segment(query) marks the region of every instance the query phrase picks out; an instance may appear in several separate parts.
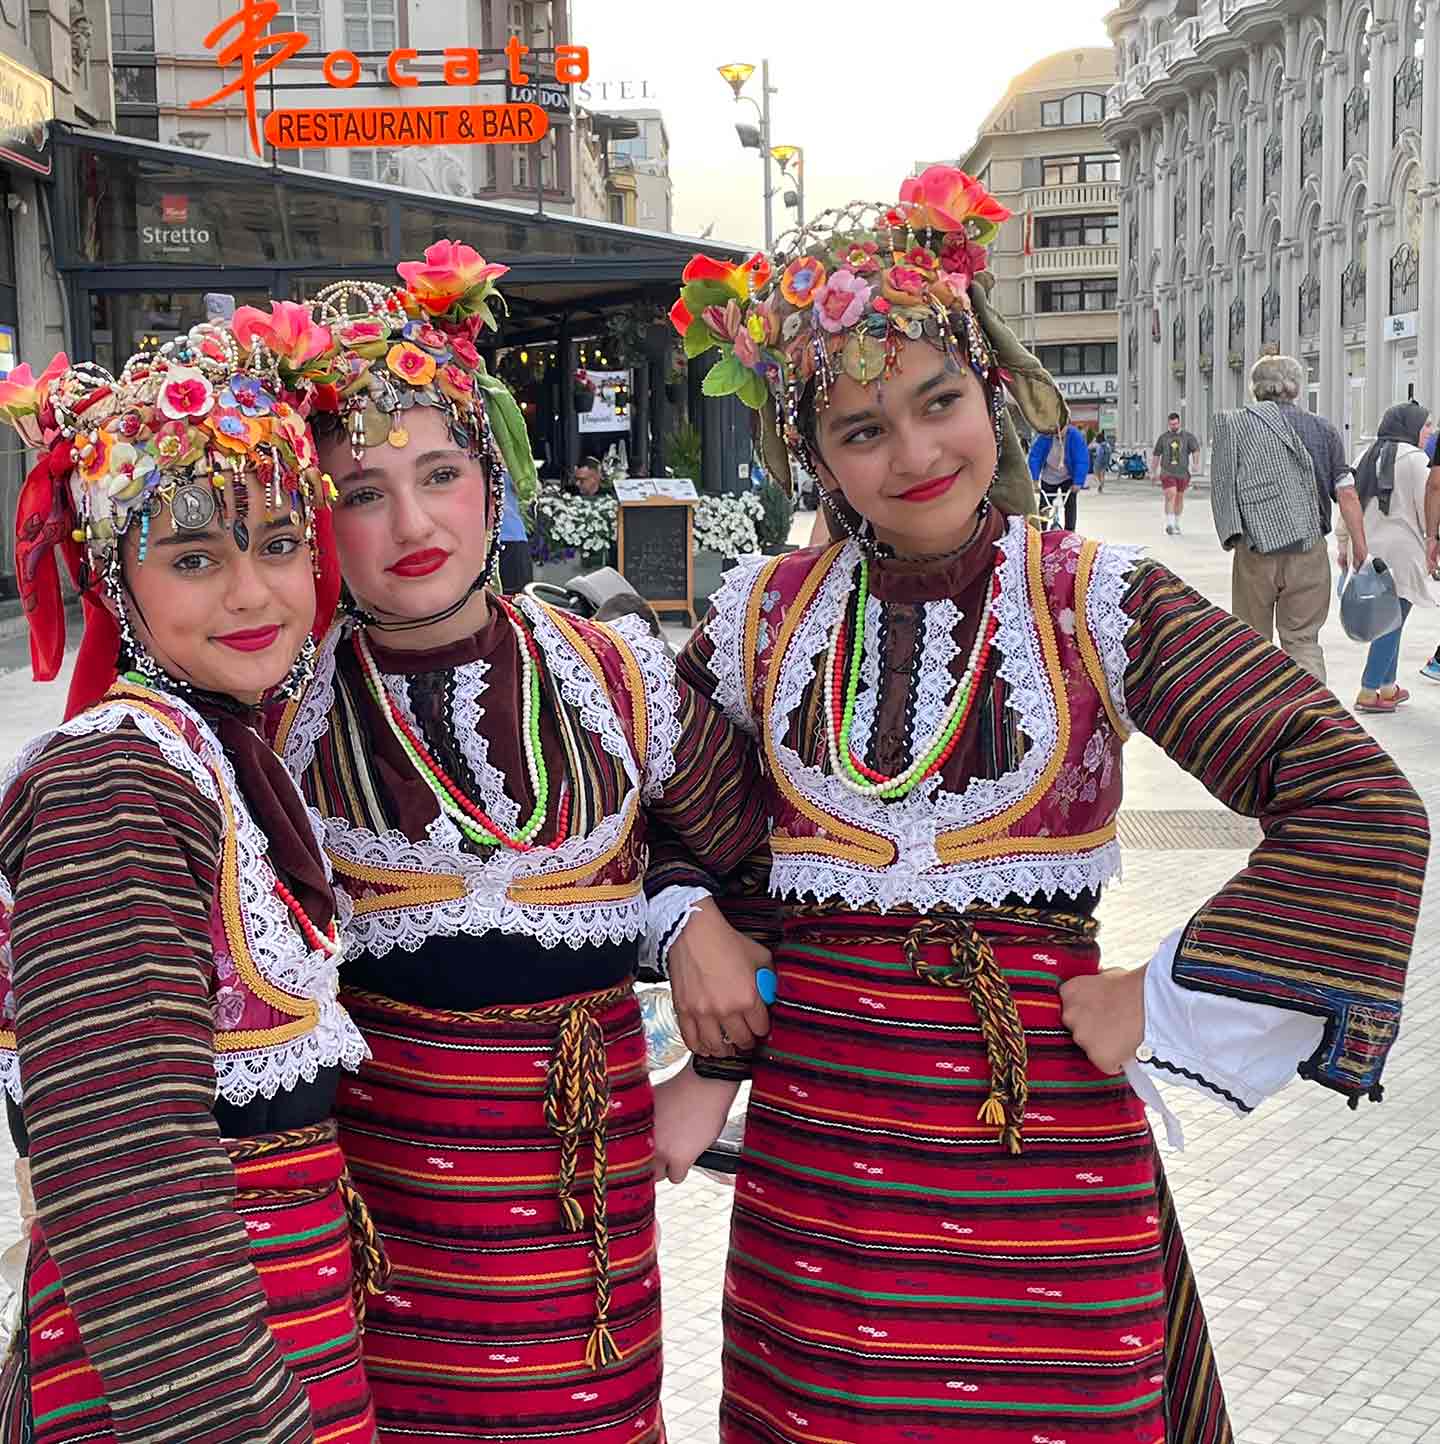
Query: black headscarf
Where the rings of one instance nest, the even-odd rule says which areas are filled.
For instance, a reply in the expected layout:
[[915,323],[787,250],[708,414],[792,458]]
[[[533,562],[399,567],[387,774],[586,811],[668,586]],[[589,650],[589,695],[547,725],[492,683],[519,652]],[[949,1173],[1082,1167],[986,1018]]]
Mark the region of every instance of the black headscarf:
[[1429,409],[1414,401],[1390,407],[1382,419],[1376,440],[1362,458],[1355,471],[1357,498],[1362,510],[1372,498],[1377,499],[1381,513],[1388,516],[1394,485],[1394,463],[1398,444],[1404,442],[1420,448],[1420,435],[1429,417]]

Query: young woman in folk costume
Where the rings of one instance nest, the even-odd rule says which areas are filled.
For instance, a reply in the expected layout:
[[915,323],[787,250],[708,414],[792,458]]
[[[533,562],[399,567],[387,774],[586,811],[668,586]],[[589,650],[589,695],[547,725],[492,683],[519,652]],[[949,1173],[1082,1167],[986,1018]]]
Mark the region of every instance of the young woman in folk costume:
[[[1049,378],[995,315],[983,249],[1006,214],[962,172],[937,167],[904,185],[902,203],[834,211],[782,242],[763,284],[698,259],[675,314],[692,355],[720,346],[707,390],[734,390],[760,409],[775,470],[797,455],[822,482],[842,543],[737,569],[678,663],[682,678],[753,735],[767,771],[779,984],[768,1041],[756,1057],[726,1282],[723,1441],[863,1444],[917,1437],[980,1444],[1212,1444],[1232,1438],[1199,1304],[1140,1098],[1156,1079],[1189,1084],[1246,1113],[1298,1071],[1351,1097],[1379,1097],[1379,1073],[1394,1037],[1428,845],[1425,811],[1394,764],[1309,675],[1160,566],[1122,548],[1028,527],[1026,461],[1005,418],[1007,392],[1039,431],[1060,426],[1065,410]],[[1168,939],[1145,969],[1101,973],[1093,912],[1102,886],[1117,875],[1122,740],[1139,728],[1229,806],[1262,819],[1266,836],[1247,867]],[[706,1142],[692,1120],[721,1116],[731,1088],[702,1060],[686,1090],[721,1089],[721,1101],[677,1110],[656,1146],[674,1177]]]
[[335,331],[340,384],[317,388],[315,421],[321,458],[340,491],[335,520],[350,619],[325,639],[312,685],[279,719],[275,741],[322,818],[336,878],[352,901],[343,995],[374,1055],[339,1101],[343,1145],[395,1266],[390,1289],[369,1311],[365,1349],[384,1439],[563,1437],[610,1444],[660,1440],[661,1321],[654,1221],[652,1099],[632,978],[651,909],[680,953],[717,938],[736,949],[744,976],[726,1030],[744,1046],[765,1023],[752,976],[765,951],[731,931],[712,902],[689,918],[705,875],[671,865],[668,890],[646,906],[647,813],[726,874],[764,833],[757,772],[747,741],[676,682],[666,651],[637,618],[611,629],[491,589],[501,502],[501,450],[517,480],[530,466],[528,440],[512,398],[487,375],[475,347],[499,273],[468,247],[444,241],[400,268],[407,290],[341,284],[321,294],[315,314]]
[[317,336],[302,308],[237,312],[234,330],[210,325],[128,363],[118,378],[60,356],[39,380],[13,374],[0,390],[3,415],[41,455],[20,496],[17,557],[37,679],[54,678],[63,657],[65,628],[56,549],[81,587],[87,617],[64,724],[27,744],[0,785],[0,1067],[18,1147],[29,1159],[35,1210],[18,1327],[0,1381],[0,1439],[55,1444],[73,1440],[192,1444],[374,1444],[376,1425],[361,1359],[362,1286],[380,1287],[384,1261],[344,1171],[331,1114],[338,1075],[364,1057],[364,1041],[336,1001],[340,920],[317,833],[296,787],[258,729],[263,698],[302,685],[314,661],[313,624],[333,612],[338,586],[324,485],[294,388],[295,368]]

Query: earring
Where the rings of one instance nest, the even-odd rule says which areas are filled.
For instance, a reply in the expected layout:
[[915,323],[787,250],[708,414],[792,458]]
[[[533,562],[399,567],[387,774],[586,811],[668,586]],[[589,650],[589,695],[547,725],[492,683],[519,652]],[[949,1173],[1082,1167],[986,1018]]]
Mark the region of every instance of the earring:
[[121,639],[118,668],[121,674],[138,673],[143,683],[153,689],[182,695],[194,692],[190,683],[169,675],[134,633],[125,600],[118,544],[109,556],[104,576],[105,589],[116,610]]
[[276,689],[277,696],[286,701],[297,700],[304,692],[314,674],[318,650],[313,635],[307,633],[304,643],[290,671]]

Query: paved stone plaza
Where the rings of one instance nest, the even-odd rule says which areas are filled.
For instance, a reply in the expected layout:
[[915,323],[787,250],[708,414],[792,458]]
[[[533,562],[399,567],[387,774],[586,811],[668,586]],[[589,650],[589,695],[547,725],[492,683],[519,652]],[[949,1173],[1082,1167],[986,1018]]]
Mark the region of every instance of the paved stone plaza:
[[[1440,891],[1431,886],[1410,983],[1407,1025],[1386,1074],[1387,1102],[1351,1112],[1336,1094],[1298,1082],[1248,1120],[1238,1120],[1190,1092],[1171,1092],[1187,1130],[1188,1148],[1166,1157],[1225,1377],[1239,1444],[1318,1444],[1322,1441],[1440,1442],[1440,1066],[1434,1038],[1440,1023]],[[1243,862],[1244,833],[1198,785],[1141,736],[1127,746],[1127,811],[1136,814],[1200,812],[1214,820],[1183,837],[1184,850],[1157,850],[1178,840],[1159,820],[1138,818],[1133,833],[1148,844],[1127,853],[1125,877],[1106,897],[1101,913],[1107,959],[1138,964]],[[667,1414],[672,1444],[707,1444],[715,1439],[720,1349],[719,1305],[731,1192],[701,1177],[676,1188],[661,1186],[662,1250],[667,1302]],[[1158,490],[1132,482],[1081,500],[1081,530],[1111,540],[1143,543],[1219,604],[1228,601],[1228,560],[1216,545],[1204,496],[1192,500],[1185,537],[1165,537]],[[1440,799],[1440,689],[1414,675],[1440,636],[1440,611],[1415,613],[1402,655],[1402,680],[1416,695],[1401,714],[1368,720],[1427,799]],[[23,672],[0,673],[0,759],[60,713],[60,689],[34,687]],[[1332,684],[1343,701],[1353,700],[1364,654],[1332,622],[1324,634]],[[14,1234],[15,1208],[7,1158],[0,1162],[0,1247]],[[24,654],[7,643],[3,659],[17,666]]]

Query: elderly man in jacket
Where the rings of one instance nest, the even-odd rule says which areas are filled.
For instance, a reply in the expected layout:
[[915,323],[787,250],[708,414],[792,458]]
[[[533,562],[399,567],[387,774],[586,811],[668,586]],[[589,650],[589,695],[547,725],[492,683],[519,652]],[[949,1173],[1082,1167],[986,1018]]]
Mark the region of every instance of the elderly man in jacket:
[[1332,502],[1342,507],[1357,567],[1366,556],[1363,521],[1341,438],[1332,423],[1295,405],[1305,383],[1305,371],[1294,357],[1266,356],[1251,371],[1252,404],[1215,416],[1211,500],[1217,533],[1223,547],[1232,551],[1232,612],[1270,641],[1278,634],[1280,648],[1323,683],[1326,679],[1325,661],[1318,637],[1330,611],[1331,563],[1325,539],[1331,530]]
[[1029,452],[1029,468],[1032,479],[1039,484],[1042,506],[1050,506],[1057,495],[1064,495],[1064,523],[1066,531],[1075,531],[1077,523],[1077,489],[1085,486],[1090,466],[1089,448],[1077,426],[1067,425],[1060,431],[1037,434]]

